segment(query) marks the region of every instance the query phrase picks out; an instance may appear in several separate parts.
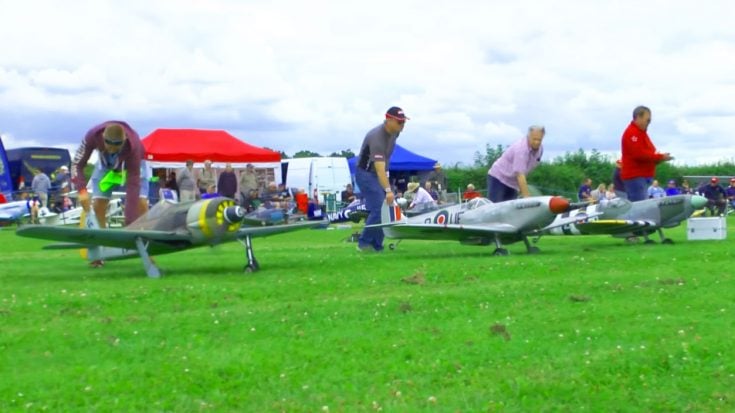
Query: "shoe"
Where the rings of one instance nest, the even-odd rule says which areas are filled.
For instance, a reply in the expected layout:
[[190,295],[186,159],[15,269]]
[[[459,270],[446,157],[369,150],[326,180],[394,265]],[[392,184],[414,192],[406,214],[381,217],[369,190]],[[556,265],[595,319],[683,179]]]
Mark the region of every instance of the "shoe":
[[90,267],[95,268],[99,268],[104,266],[104,261],[102,260],[96,260],[89,263]]
[[358,244],[356,248],[357,251],[363,253],[372,253],[377,252],[373,246],[369,245],[362,245]]

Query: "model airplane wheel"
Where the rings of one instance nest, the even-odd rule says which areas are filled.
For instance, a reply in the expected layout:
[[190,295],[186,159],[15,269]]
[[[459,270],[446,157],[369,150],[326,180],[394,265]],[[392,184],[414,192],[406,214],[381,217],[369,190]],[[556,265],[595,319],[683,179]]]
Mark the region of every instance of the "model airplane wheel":
[[673,240],[669,238],[664,238],[666,239],[663,239],[661,243],[663,244],[667,244],[672,245],[674,244]]
[[508,250],[503,248],[497,248],[493,253],[494,256],[508,256],[509,254]]
[[389,250],[393,251],[394,249],[395,251],[396,245],[394,243],[390,243],[388,246]]
[[248,265],[246,265],[243,270],[246,273],[252,273],[256,271],[256,267],[255,269],[254,266]]
[[648,239],[644,241],[644,244],[648,245],[655,244],[657,243],[654,240]]
[[540,249],[538,247],[532,246],[528,248],[528,254],[536,254],[540,253]]

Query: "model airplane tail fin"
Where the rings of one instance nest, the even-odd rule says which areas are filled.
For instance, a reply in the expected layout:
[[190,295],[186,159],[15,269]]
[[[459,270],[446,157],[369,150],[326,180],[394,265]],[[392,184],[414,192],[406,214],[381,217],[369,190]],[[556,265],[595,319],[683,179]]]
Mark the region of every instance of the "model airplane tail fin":
[[407,219],[403,213],[400,206],[397,204],[393,204],[391,207],[384,203],[381,210],[381,224],[390,224],[403,223],[407,222]]

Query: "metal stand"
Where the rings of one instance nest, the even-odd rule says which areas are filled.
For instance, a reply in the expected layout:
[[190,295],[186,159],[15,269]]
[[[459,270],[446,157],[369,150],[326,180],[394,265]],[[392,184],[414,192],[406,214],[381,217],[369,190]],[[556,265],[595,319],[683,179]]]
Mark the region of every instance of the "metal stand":
[[239,240],[245,247],[245,252],[247,261],[247,265],[244,268],[244,272],[251,273],[259,270],[260,268],[256,258],[255,258],[252,247],[252,243],[251,236],[247,235],[244,240],[239,238]]
[[146,273],[149,278],[160,278],[161,274],[159,269],[153,262],[150,257],[147,251],[147,244],[143,242],[141,238],[139,237],[135,239],[136,247],[143,263]]

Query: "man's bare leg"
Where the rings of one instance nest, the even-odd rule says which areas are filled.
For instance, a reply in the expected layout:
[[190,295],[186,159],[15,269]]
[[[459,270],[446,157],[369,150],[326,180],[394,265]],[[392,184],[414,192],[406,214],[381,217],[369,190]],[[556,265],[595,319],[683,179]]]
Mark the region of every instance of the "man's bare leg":
[[93,207],[95,215],[100,226],[100,228],[107,228],[106,214],[108,205],[109,205],[109,200],[104,198],[95,198],[93,202]]

